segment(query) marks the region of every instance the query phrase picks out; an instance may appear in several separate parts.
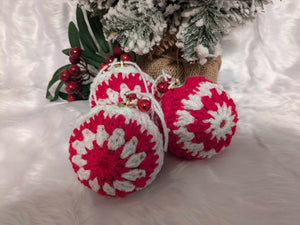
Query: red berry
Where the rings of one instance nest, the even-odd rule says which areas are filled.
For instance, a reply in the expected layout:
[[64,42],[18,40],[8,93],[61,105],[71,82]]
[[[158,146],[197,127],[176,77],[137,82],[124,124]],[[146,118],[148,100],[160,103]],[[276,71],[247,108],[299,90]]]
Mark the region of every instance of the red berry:
[[109,56],[108,58],[107,56],[106,63],[107,64],[109,64],[113,62],[115,58],[114,56]]
[[66,86],[65,90],[69,93],[74,92],[80,89],[80,86],[76,83],[77,82],[71,81],[67,83]]
[[59,76],[60,80],[64,81],[65,82],[69,80],[70,76],[70,75],[69,71],[65,70],[61,72]]
[[130,61],[131,60],[129,55],[125,53],[121,55],[120,60],[123,61]]
[[168,82],[164,81],[160,82],[157,86],[157,90],[161,93],[166,93],[168,90],[168,86],[169,86]]
[[68,94],[67,99],[69,102],[75,101],[76,99],[76,95],[74,94]]
[[113,53],[113,55],[116,57],[120,56],[123,52],[121,48],[120,49],[120,45],[118,45],[114,48]]
[[73,48],[72,48],[69,53],[72,58],[79,58],[80,57],[82,52],[81,48],[77,47]]
[[135,100],[137,98],[136,94],[132,93],[127,95],[126,96],[128,100],[129,98],[129,101]]
[[69,60],[71,63],[72,64],[76,64],[80,62],[80,59],[78,58],[74,58],[71,56],[70,55]]
[[143,99],[139,99],[137,104],[140,111],[145,112],[149,111],[149,110],[151,107],[151,102],[149,100]]
[[76,76],[78,76],[79,75],[81,71],[79,67],[76,65],[71,65],[68,70],[69,71],[71,75]]
[[67,86],[66,85],[65,89],[67,93],[69,93],[74,92]]
[[104,68],[104,67],[108,65],[104,63],[101,63],[99,68],[100,70]]

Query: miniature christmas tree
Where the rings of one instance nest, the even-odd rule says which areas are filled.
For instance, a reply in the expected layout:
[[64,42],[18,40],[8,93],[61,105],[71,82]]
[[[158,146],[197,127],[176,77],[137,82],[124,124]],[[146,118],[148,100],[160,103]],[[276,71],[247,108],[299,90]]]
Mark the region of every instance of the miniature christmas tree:
[[222,36],[230,32],[231,28],[244,23],[254,18],[257,13],[263,10],[265,4],[270,3],[272,0],[165,0],[122,0],[118,1],[110,0],[78,0],[79,5],[87,10],[100,17],[103,25],[103,29],[107,40],[118,41],[123,49],[128,52],[132,51],[138,54],[143,55],[151,51],[153,47],[160,44],[161,39],[168,34],[176,33],[177,40],[176,46],[180,48],[184,59],[189,62],[199,62],[204,65],[208,59],[216,57],[221,54],[219,42]]

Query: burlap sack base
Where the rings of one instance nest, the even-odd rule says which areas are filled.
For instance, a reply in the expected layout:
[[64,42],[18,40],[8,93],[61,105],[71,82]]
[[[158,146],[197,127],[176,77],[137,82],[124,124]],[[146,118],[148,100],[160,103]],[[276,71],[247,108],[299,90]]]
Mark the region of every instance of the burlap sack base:
[[217,82],[218,78],[218,75],[222,62],[221,56],[219,56],[213,60],[209,60],[205,65],[197,64],[199,63],[194,64],[178,62],[171,58],[166,58],[157,56],[153,56],[151,61],[148,55],[142,56],[137,56],[137,63],[147,74],[151,75],[154,79],[161,74],[161,70],[164,68],[167,72],[169,74],[183,81],[188,77],[199,76],[203,76],[210,81]]

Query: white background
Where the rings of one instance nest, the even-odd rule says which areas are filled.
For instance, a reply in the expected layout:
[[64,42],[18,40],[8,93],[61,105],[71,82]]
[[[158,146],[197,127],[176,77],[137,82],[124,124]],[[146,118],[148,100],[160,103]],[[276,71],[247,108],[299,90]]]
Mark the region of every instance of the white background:
[[300,0],[284,1],[275,0],[274,4],[266,7],[266,13],[259,16],[255,23],[234,29],[233,33],[223,41],[224,55],[219,81],[236,101],[240,119],[237,132],[229,148],[221,154],[208,161],[185,161],[168,154],[162,171],[155,182],[146,189],[122,199],[103,197],[84,187],[79,183],[68,159],[68,139],[77,117],[90,109],[87,101],[70,103],[63,101],[51,103],[45,99],[46,86],[53,73],[59,67],[68,63],[68,59],[59,51],[68,47],[67,30],[68,22],[74,18],[75,10],[68,1],[34,0],[0,0],[0,43],[1,47],[0,74],[0,224],[7,225],[59,224],[68,225],[84,224],[95,225],[125,224],[166,225],[295,225],[299,224],[300,218],[300,78]]

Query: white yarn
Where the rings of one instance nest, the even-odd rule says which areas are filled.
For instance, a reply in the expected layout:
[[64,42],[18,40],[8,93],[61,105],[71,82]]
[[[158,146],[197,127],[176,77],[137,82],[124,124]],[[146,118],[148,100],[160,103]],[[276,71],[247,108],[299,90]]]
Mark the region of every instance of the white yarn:
[[96,86],[98,83],[100,79],[102,74],[105,72],[107,72],[105,71],[111,67],[109,66],[117,60],[115,58],[114,61],[110,64],[107,65],[102,68],[94,79],[92,84],[90,88],[91,89],[90,94],[90,98],[89,96],[90,100],[92,96],[96,96]]
[[130,65],[134,67],[141,76],[145,88],[147,93],[149,93],[148,84],[147,86],[147,81],[152,82],[153,82],[153,80],[149,75],[142,71],[140,67],[135,63],[130,61],[120,62],[119,62],[115,59],[113,62],[107,65],[99,71],[99,72],[95,78],[91,86],[90,97],[89,97],[91,101],[92,97],[93,96],[94,96],[96,105],[99,105],[98,101],[97,103],[96,95],[97,85],[101,82],[103,81],[103,75],[104,73],[112,71],[115,67],[114,66],[118,65],[122,68],[123,65]]
[[115,129],[110,137],[109,136],[108,143],[108,147],[109,149],[115,151],[113,150],[117,150],[120,147],[125,143],[125,138],[124,140],[125,133],[123,129],[119,128],[118,128],[116,129]]
[[124,159],[133,154],[134,153],[138,143],[138,139],[134,136],[130,141],[126,143],[124,147],[120,157],[123,159]]
[[133,169],[128,172],[126,173],[123,173],[121,176],[126,179],[132,181],[134,181],[145,176],[146,176],[146,171],[141,169]]

